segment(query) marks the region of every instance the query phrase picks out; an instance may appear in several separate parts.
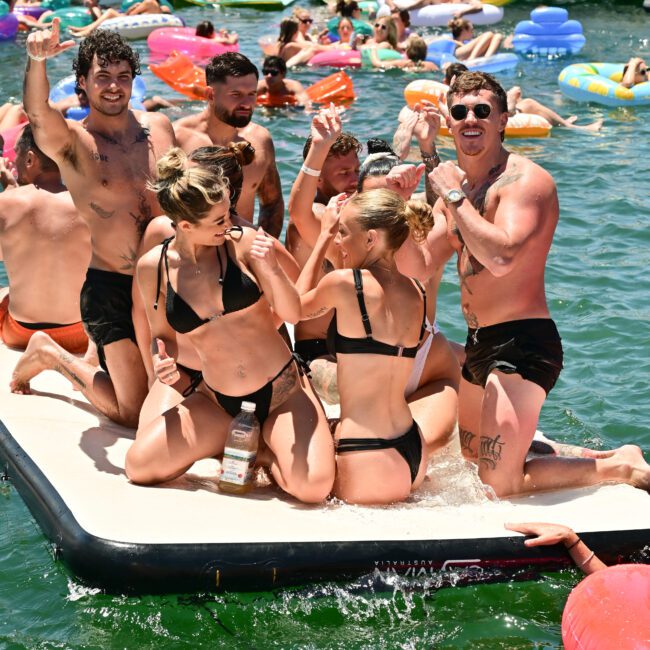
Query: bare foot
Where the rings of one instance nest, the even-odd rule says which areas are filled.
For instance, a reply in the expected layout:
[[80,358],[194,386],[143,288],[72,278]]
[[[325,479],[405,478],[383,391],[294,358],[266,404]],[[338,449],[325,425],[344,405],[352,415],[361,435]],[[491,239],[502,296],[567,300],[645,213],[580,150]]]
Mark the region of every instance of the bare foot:
[[624,445],[616,450],[612,456],[612,460],[618,461],[616,468],[620,476],[623,481],[637,488],[650,492],[650,465],[645,461],[642,450],[637,445]]
[[597,132],[601,130],[603,123],[603,119],[600,119],[588,125],[581,126],[577,126],[574,128],[579,128],[586,131],[593,132]]
[[32,336],[25,351],[19,360],[14,369],[10,383],[10,391],[17,394],[31,394],[29,382],[30,380],[48,367],[46,350],[53,342],[51,338],[43,332],[36,332]]

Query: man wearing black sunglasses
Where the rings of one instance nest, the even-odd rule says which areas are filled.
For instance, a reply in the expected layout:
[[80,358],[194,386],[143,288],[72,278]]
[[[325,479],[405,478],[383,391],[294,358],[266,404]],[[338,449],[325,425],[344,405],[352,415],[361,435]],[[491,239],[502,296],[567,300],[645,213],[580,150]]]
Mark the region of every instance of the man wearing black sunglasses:
[[208,106],[201,113],[182,118],[173,124],[178,143],[189,154],[200,146],[221,145],[225,146],[233,142],[247,141],[255,148],[255,160],[245,167],[242,191],[237,205],[238,215],[249,221],[253,220],[255,197],[259,198],[259,210],[258,223],[268,234],[278,237],[282,229],[284,214],[284,205],[279,174],[276,166],[274,145],[269,132],[266,128],[252,122],[253,112],[256,104],[259,70],[244,54],[229,52],[213,58],[206,69],[207,90],[206,95]]
[[307,104],[309,100],[301,83],[295,80],[286,79],[287,69],[285,61],[279,56],[269,56],[264,59],[262,70],[262,79],[259,80],[257,89],[258,95],[258,103],[264,105],[275,106],[287,104]]
[[504,149],[502,142],[508,115],[506,93],[494,78],[485,73],[465,72],[456,78],[448,93],[448,126],[455,142],[458,164],[450,161],[439,164],[428,176],[439,199],[435,205],[435,226],[421,245],[409,238],[398,259],[402,273],[426,281],[456,252],[461,289],[461,306],[468,328],[459,398],[459,431],[464,457],[478,462],[480,477],[500,498],[535,491],[596,484],[607,480],[632,482],[635,468],[638,486],[650,482],[650,473],[639,450],[621,450],[603,460],[569,459],[552,456],[526,461],[543,403],[558,378],[563,365],[562,343],[546,303],[544,276],[546,261],[560,214],[554,179],[536,163]]

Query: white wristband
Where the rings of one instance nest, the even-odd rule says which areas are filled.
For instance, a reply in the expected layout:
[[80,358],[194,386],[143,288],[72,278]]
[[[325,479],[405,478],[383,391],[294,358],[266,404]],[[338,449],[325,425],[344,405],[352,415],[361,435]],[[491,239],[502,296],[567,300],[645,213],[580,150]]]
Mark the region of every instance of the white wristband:
[[28,57],[33,60],[36,61],[43,61],[47,59],[47,57],[46,56],[36,55],[31,54],[29,51],[27,51]]
[[305,174],[314,177],[319,178],[321,173],[321,170],[316,170],[309,167],[304,164],[301,167],[301,171]]

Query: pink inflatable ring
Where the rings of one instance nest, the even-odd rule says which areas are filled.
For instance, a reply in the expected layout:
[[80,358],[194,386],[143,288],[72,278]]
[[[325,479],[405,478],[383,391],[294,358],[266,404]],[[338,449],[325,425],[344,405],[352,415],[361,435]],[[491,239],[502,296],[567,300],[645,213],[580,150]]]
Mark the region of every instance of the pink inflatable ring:
[[196,59],[209,58],[228,52],[235,52],[239,50],[238,44],[222,44],[211,38],[196,36],[194,28],[182,27],[163,27],[152,31],[147,38],[147,43],[151,52],[156,54],[169,55],[174,51],[180,52]]

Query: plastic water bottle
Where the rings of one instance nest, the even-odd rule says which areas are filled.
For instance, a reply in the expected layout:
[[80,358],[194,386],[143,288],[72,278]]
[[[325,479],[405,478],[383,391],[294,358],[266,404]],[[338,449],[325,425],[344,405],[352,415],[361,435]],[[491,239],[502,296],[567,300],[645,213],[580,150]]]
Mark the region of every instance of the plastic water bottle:
[[256,403],[243,401],[240,412],[231,423],[225,445],[222,463],[222,472],[218,486],[221,491],[237,494],[243,494],[249,491],[252,486],[253,471],[259,442],[260,425],[255,413]]

